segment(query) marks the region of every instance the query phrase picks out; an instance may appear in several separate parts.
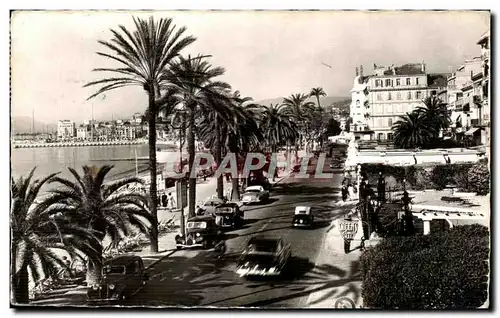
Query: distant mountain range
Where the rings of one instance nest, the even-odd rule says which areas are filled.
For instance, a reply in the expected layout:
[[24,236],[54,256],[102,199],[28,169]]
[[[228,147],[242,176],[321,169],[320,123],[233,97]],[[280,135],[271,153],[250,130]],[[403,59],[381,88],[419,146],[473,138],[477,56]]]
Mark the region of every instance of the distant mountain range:
[[[341,110],[349,110],[349,106],[351,101],[350,97],[325,96],[326,97],[320,97],[320,103],[322,107],[329,109],[332,104],[335,108],[339,108]],[[263,105],[277,104],[283,102],[283,97],[277,97],[279,98],[268,99],[257,101],[256,103]],[[306,101],[310,101],[316,104],[317,102],[316,97],[311,97]]]
[[[31,117],[25,116],[16,116],[11,118],[11,129],[13,134],[22,133],[32,133],[32,128],[33,122]],[[57,124],[48,124],[44,122],[36,121],[36,119],[34,123],[35,129],[34,133],[52,132],[57,130]]]

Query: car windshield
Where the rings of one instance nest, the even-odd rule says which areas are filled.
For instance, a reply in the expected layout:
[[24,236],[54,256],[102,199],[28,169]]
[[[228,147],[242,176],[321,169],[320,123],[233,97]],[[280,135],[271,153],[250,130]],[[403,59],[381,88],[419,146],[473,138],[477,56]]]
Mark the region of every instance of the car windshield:
[[125,271],[125,266],[105,266],[103,269],[103,274],[106,275],[112,275],[121,274],[125,274],[126,270]]
[[243,266],[247,262],[254,265],[270,265],[274,263],[275,259],[275,257],[271,254],[248,254],[243,257],[242,262]]
[[276,242],[272,241],[261,241],[259,242],[253,242],[248,245],[248,251],[249,253],[256,252],[273,253],[277,251],[277,246]]
[[205,229],[207,227],[207,223],[205,222],[188,222],[187,224],[187,228],[190,229]]
[[231,213],[233,212],[233,208],[231,207],[221,207],[217,208],[216,212],[219,213]]

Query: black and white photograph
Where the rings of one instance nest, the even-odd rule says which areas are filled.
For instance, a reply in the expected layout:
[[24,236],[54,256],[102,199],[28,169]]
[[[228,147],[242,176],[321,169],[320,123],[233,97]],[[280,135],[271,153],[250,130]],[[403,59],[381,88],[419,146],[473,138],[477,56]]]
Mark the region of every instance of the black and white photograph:
[[491,126],[490,39],[492,12],[485,10],[55,10],[10,10],[10,245],[10,308],[92,308],[229,309],[430,310],[491,309]]

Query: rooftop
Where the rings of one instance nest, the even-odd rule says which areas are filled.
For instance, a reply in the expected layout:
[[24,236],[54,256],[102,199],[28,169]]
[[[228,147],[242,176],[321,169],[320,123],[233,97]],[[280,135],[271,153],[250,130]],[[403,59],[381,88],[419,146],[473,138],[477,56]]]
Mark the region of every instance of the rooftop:
[[409,63],[398,67],[391,68],[385,71],[384,70],[384,75],[414,75],[425,74],[425,64],[419,63]]

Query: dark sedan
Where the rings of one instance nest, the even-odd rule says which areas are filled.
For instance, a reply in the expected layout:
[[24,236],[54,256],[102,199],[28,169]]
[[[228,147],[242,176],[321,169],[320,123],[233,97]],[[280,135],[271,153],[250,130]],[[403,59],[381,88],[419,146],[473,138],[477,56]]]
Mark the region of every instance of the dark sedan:
[[277,238],[261,236],[251,238],[243,254],[242,255],[238,266],[236,272],[240,277],[251,276],[279,276],[282,272],[291,256],[291,248],[290,244],[284,242],[282,238]]

